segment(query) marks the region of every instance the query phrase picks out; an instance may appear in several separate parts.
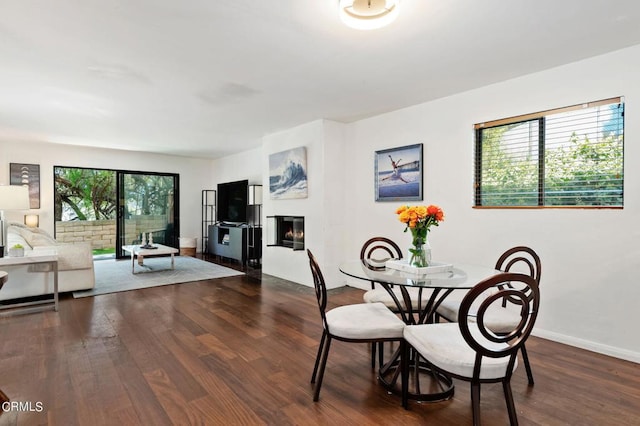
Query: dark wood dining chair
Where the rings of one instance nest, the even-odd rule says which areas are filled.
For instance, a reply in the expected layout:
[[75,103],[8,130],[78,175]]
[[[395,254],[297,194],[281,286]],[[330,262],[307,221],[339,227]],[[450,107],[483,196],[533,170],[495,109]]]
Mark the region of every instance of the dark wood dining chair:
[[313,400],[318,401],[330,347],[333,339],[346,342],[367,343],[391,341],[399,341],[402,349],[404,347],[403,330],[406,324],[401,320],[382,303],[366,303],[340,306],[327,311],[327,291],[325,281],[320,268],[311,251],[307,249],[320,315],[322,320],[323,332],[315,362],[311,382],[315,384]]
[[[382,268],[385,266],[386,261],[394,259],[402,259],[403,257],[402,251],[396,243],[390,239],[385,237],[373,237],[365,242],[361,248],[360,259],[366,259]],[[371,280],[371,289],[375,289],[375,282]]]
[[[375,267],[384,268],[386,261],[394,259],[403,259],[403,255],[401,249],[395,242],[388,238],[384,237],[373,237],[365,242],[361,248],[360,259],[366,259],[369,266]],[[366,291],[363,296],[363,300],[367,303],[382,303],[394,312],[400,312],[397,303],[400,303],[401,310],[406,310],[405,301],[399,289],[392,289],[396,296],[395,300],[386,289],[375,286],[375,282],[371,280],[371,290]],[[419,312],[426,306],[431,294],[429,290],[422,290],[415,288],[406,289],[412,304],[412,308],[413,312]],[[384,362],[383,356],[384,342],[372,343],[371,360],[373,369],[375,365],[377,353],[379,365],[381,368]]]
[[[513,372],[517,366],[517,352],[523,347],[533,328],[539,311],[540,295],[537,281],[529,275],[514,273],[502,273],[484,280],[469,290],[460,305],[458,323],[440,323],[405,326],[404,337],[408,345],[403,348],[404,352],[403,357],[409,356],[408,346],[413,347],[432,369],[446,375],[470,382],[474,426],[480,424],[480,389],[482,383],[498,383],[502,384],[511,425],[517,425],[518,421],[510,383]],[[511,328],[503,327],[500,333],[493,331],[490,323],[493,309],[502,309],[502,302],[507,299],[519,307],[515,313],[519,320],[511,323]],[[407,381],[403,380],[402,405],[408,409],[408,398]],[[408,376],[408,363],[403,363],[403,379]]]
[[[495,265],[495,269],[505,272],[514,272],[523,273],[533,278],[539,286],[540,282],[541,274],[541,260],[537,253],[531,248],[524,246],[518,246],[507,250],[500,256]],[[502,309],[494,309],[486,322],[493,332],[499,332],[503,329],[509,330],[513,325],[513,322],[518,320],[518,317],[513,315],[509,305],[513,306],[513,300],[507,298],[503,300]],[[448,296],[437,308],[437,316],[441,317],[451,322],[457,321],[461,301],[459,296]],[[534,385],[534,380],[525,344],[521,345],[521,351],[528,379],[529,385]]]
[[[390,239],[385,237],[373,237],[366,241],[361,248],[360,259],[366,259],[371,262],[374,267],[384,268],[386,261],[393,259],[403,259],[402,252],[398,245]],[[376,289],[375,282],[371,280],[371,290],[364,293],[363,298],[366,303],[381,302],[391,309],[395,310],[395,303],[385,289]],[[378,354],[380,368],[383,363],[383,354],[384,342],[374,342],[371,346],[371,360],[372,368],[375,368],[376,358],[376,353]]]

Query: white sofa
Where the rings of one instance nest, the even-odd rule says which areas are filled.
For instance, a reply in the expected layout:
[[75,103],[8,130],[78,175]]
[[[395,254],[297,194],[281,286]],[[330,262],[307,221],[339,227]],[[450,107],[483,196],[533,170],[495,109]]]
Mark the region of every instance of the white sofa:
[[[59,293],[89,289],[93,288],[95,284],[94,268],[91,245],[87,243],[59,243],[44,231],[38,228],[29,228],[17,223],[10,223],[7,228],[7,248],[13,247],[16,243],[24,246],[25,252],[55,249],[58,256],[58,281]],[[9,273],[8,281],[0,291],[0,301],[49,294],[53,294],[53,273],[47,269],[45,265],[33,265],[29,266],[3,266],[1,269]]]

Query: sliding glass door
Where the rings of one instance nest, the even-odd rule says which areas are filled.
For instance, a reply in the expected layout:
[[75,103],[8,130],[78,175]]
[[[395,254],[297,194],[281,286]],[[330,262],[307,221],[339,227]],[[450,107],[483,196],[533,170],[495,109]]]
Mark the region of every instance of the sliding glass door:
[[116,258],[126,257],[122,247],[126,245],[140,244],[144,238],[148,243],[151,238],[154,244],[160,244],[178,248],[179,226],[179,213],[178,200],[179,176],[175,174],[169,174],[142,172],[118,172],[118,182],[117,186],[118,196],[118,211],[116,251]]
[[59,166],[54,166],[54,230],[56,239],[61,242],[81,242],[90,243],[92,247],[94,258],[113,258],[115,251],[117,199],[116,194],[116,171],[112,170]]
[[121,246],[141,243],[142,233],[156,243],[178,248],[179,224],[179,210],[178,201],[179,175],[172,174],[54,166],[55,222],[55,237],[63,242],[75,242],[82,241],[91,243],[95,257],[114,257],[125,257]]

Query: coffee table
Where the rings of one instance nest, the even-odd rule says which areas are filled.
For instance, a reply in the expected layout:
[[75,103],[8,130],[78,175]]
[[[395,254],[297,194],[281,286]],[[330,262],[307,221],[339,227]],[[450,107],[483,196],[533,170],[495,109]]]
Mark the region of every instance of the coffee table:
[[136,274],[135,265],[135,260],[137,256],[139,266],[146,268],[147,272],[155,272],[169,269],[158,269],[154,270],[144,264],[144,256],[151,256],[170,255],[171,259],[171,270],[175,269],[174,255],[180,251],[175,248],[154,243],[153,248],[145,248],[139,245],[122,246],[123,250],[131,255],[132,267],[132,274]]

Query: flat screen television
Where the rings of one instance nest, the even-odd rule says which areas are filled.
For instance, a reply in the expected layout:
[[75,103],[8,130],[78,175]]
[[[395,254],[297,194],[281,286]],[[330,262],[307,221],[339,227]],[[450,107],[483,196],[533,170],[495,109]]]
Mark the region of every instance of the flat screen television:
[[248,185],[248,180],[242,180],[233,182],[223,183],[217,185],[217,204],[216,208],[218,221],[228,224],[240,225],[247,222]]

